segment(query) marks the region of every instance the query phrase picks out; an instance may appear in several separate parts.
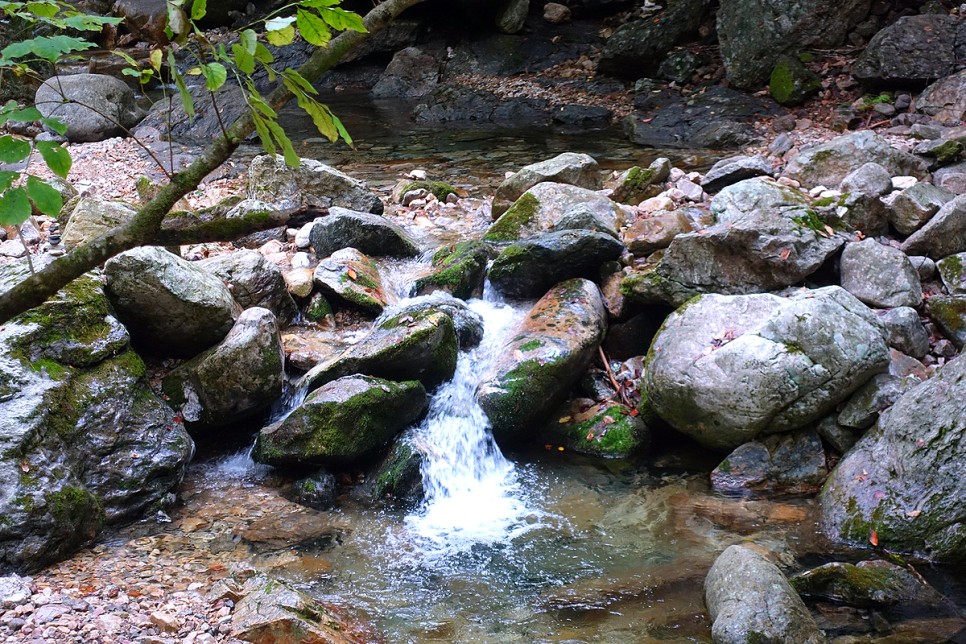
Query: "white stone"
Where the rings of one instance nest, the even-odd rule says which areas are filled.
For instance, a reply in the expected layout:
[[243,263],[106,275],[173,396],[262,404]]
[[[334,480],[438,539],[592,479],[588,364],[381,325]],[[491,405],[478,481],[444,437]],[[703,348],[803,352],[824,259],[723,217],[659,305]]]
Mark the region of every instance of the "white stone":
[[310,222],[303,225],[296,234],[294,241],[297,248],[302,249],[308,249],[311,245],[311,232],[317,220]]
[[662,194],[655,197],[645,200],[638,205],[638,208],[646,212],[654,212],[662,210],[673,210],[675,207],[675,203],[670,197],[665,194]]
[[916,177],[908,176],[897,176],[892,178],[892,184],[894,189],[899,190],[903,190],[909,188],[918,183],[918,179]]
[[786,187],[797,189],[801,188],[801,184],[799,181],[786,177],[782,176],[777,179],[777,183]]
[[284,279],[289,293],[296,297],[305,298],[312,294],[313,286],[313,270],[309,268],[298,268],[283,274]]
[[25,246],[18,240],[9,239],[0,243],[0,256],[15,258],[24,257],[27,253]]
[[5,608],[11,608],[25,603],[30,599],[31,595],[30,582],[33,580],[29,577],[21,577],[15,574],[8,576],[0,577],[0,604]]
[[677,181],[675,185],[677,189],[681,191],[688,200],[696,202],[700,202],[703,198],[704,194],[704,190],[696,183],[690,179],[686,178]]
[[293,255],[291,262],[292,268],[311,268],[313,264],[312,260],[308,253],[304,252],[298,252]]

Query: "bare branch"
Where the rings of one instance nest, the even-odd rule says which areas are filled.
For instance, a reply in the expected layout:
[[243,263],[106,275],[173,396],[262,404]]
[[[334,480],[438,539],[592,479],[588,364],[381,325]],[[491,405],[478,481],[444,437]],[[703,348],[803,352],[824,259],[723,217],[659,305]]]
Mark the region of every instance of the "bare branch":
[[224,241],[232,241],[246,235],[283,226],[292,227],[300,226],[311,221],[317,217],[327,214],[327,210],[311,207],[303,207],[283,210],[254,212],[238,217],[228,219],[223,217],[201,222],[183,219],[166,219],[160,232],[153,237],[153,244],[165,246]]

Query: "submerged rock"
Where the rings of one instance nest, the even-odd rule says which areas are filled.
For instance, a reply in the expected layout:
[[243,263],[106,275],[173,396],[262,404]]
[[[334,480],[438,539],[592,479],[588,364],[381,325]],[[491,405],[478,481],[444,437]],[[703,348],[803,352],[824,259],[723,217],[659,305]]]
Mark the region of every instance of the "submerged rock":
[[600,170],[596,160],[585,154],[563,153],[551,159],[525,166],[501,183],[494,196],[492,211],[495,220],[529,189],[543,182],[552,182],[571,185],[595,191],[601,187]]
[[334,206],[329,209],[329,215],[316,221],[311,230],[310,239],[317,257],[321,259],[329,256],[339,250],[350,247],[370,256],[412,257],[418,255],[420,251],[416,243],[404,229],[381,216]]
[[711,472],[711,481],[713,489],[724,492],[766,491],[783,493],[812,494],[818,491],[828,472],[824,448],[818,435],[813,431],[801,431],[770,436],[741,445],[736,449]]
[[326,470],[322,469],[310,475],[293,482],[292,491],[292,500],[301,505],[320,510],[327,510],[335,506],[336,494],[336,477]]
[[543,182],[526,191],[500,218],[491,225],[484,236],[484,240],[492,242],[512,242],[553,230],[584,229],[601,231],[615,236],[624,216],[618,205],[608,198],[591,190],[561,183]]

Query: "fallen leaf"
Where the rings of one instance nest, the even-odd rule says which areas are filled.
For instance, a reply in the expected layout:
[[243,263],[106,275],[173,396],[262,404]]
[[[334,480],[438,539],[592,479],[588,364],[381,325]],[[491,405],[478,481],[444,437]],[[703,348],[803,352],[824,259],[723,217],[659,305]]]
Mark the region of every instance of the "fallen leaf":
[[563,416],[565,417],[561,417],[558,421],[558,423],[563,424],[570,422],[573,418],[570,416]]
[[874,546],[878,546],[879,544],[878,536],[876,531],[872,530],[870,534],[869,540],[870,544]]
[[593,432],[588,432],[588,434],[586,436],[586,440],[589,442],[593,440],[595,436],[594,436]]
[[602,420],[604,423],[608,425],[616,423],[615,419],[610,416],[604,416]]
[[780,256],[781,261],[786,261],[789,257],[791,253],[791,249],[789,248],[785,248],[781,251]]
[[24,460],[20,463],[20,467],[21,471],[25,473],[30,471],[30,465],[28,461]]
[[355,281],[357,278],[357,274],[355,270],[351,268],[350,268],[348,269],[347,270],[347,275],[351,280]]

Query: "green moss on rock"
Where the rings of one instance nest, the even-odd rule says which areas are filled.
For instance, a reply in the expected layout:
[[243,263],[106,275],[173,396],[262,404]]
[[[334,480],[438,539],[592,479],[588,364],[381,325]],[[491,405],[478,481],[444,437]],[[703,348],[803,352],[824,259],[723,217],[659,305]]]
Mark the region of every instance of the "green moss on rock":
[[494,242],[510,242],[518,240],[523,236],[522,232],[532,225],[540,208],[540,202],[532,193],[526,192],[495,222],[490,227],[484,236],[484,240]]
[[404,195],[409,192],[415,190],[424,189],[435,196],[439,201],[445,201],[449,194],[458,195],[458,190],[451,185],[442,181],[415,181],[405,185],[400,192]]

